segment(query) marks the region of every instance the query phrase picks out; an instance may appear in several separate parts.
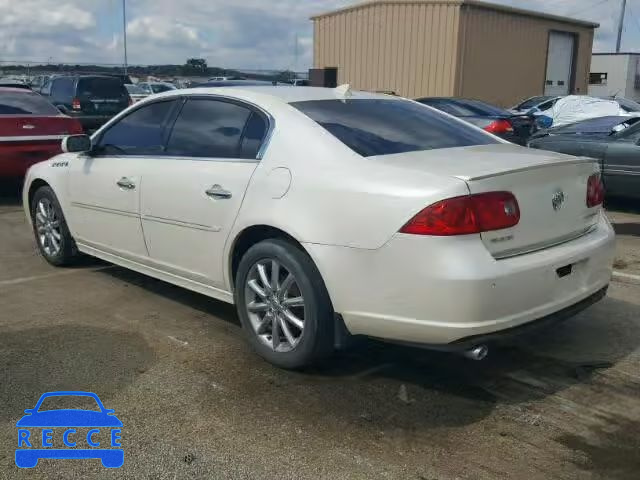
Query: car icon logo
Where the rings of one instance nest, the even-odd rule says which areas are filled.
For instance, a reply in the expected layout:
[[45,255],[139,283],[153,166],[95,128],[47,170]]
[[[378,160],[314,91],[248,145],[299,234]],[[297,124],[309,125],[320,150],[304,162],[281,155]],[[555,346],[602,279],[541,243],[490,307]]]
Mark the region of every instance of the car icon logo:
[[552,204],[554,211],[558,211],[562,208],[564,204],[566,199],[565,194],[562,190],[557,190],[554,194],[552,198]]
[[[124,452],[121,445],[121,429],[124,425],[114,414],[114,410],[106,409],[97,395],[90,392],[65,391],[45,393],[41,396],[33,409],[25,409],[25,415],[15,424],[18,428],[18,447],[15,451],[15,464],[21,468],[34,468],[40,459],[100,459],[105,468],[120,468],[124,462]],[[44,401],[53,397],[80,397],[85,400],[94,400],[98,410],[88,410],[76,408],[70,408],[49,410],[42,407]]]

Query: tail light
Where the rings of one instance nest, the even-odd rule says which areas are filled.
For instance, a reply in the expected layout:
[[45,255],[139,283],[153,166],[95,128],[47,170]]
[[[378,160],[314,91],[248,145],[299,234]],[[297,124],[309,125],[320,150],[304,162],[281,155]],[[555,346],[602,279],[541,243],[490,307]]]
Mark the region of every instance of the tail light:
[[508,120],[500,119],[501,120],[496,120],[484,128],[484,130],[490,133],[495,134],[499,134],[510,133],[514,131],[513,126]]
[[78,121],[74,119],[70,119],[70,124],[69,133],[74,135],[79,134],[83,134],[84,130],[82,124]]
[[587,185],[587,196],[586,201],[588,208],[593,208],[603,204],[605,195],[605,189],[600,174],[595,174],[589,177]]
[[75,110],[81,110],[81,103],[79,99],[78,98],[74,98],[72,101],[72,109]]
[[516,226],[520,220],[520,212],[517,200],[511,192],[490,192],[479,194],[452,198],[441,201],[429,206],[420,212],[401,229],[400,233],[419,235],[440,236],[450,236],[476,234],[489,231],[500,230]]

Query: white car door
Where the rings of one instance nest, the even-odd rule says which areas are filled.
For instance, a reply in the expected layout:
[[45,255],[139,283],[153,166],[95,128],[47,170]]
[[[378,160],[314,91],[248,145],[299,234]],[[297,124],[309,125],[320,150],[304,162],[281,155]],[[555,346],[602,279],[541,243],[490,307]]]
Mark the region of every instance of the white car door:
[[245,104],[212,96],[200,97],[194,96],[186,99],[170,134],[165,157],[150,169],[145,170],[142,189],[141,214],[144,233],[151,260],[155,267],[193,281],[226,291],[224,280],[223,250],[230,231],[237,216],[250,180],[258,164],[259,153],[269,127],[269,120],[264,114]]
[[141,182],[144,170],[156,164],[152,159],[163,153],[166,140],[164,126],[179,103],[171,100],[149,104],[137,109],[110,126],[97,137],[92,152],[80,155],[70,162],[69,185],[70,211],[68,215],[71,228],[77,242],[99,250],[133,260],[140,260],[148,256],[140,219],[140,202]]

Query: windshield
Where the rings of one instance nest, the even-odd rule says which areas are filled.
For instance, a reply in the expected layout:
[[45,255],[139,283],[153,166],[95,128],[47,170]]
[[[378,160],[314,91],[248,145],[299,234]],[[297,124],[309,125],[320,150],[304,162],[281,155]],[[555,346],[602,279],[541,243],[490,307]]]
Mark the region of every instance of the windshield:
[[297,102],[290,104],[318,123],[355,152],[366,157],[417,151],[498,143],[494,138],[463,123],[449,118],[440,113],[414,102],[399,100],[375,99],[357,99],[353,100],[326,100]]
[[107,98],[120,98],[127,95],[127,91],[124,86],[121,80],[117,78],[99,77],[93,78],[81,78],[78,82],[78,89],[79,95],[84,97]]
[[537,96],[529,99],[517,106],[516,109],[521,110],[529,110],[553,98],[554,97],[548,96]]
[[38,409],[39,412],[64,409],[71,410],[87,410],[100,412],[101,410],[94,397],[86,395],[55,395],[44,398],[42,403]]
[[130,95],[131,94],[135,95],[137,94],[141,95],[145,95],[146,91],[142,88],[136,85],[130,84],[126,84],[125,86]]
[[175,90],[175,87],[165,84],[151,84],[151,88],[154,94],[155,93],[160,93],[172,90]]
[[60,111],[50,103],[43,97],[38,94],[32,93],[24,93],[0,92],[0,115],[38,115],[51,116],[60,115]]

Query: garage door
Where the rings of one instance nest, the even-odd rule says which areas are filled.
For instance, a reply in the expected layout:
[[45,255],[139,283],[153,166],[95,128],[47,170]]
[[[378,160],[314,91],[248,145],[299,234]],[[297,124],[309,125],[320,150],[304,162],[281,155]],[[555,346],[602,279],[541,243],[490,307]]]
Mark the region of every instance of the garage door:
[[573,70],[573,65],[575,42],[575,36],[569,33],[557,32],[550,32],[545,90],[545,95],[555,96],[556,95],[568,95],[571,91],[571,81]]

